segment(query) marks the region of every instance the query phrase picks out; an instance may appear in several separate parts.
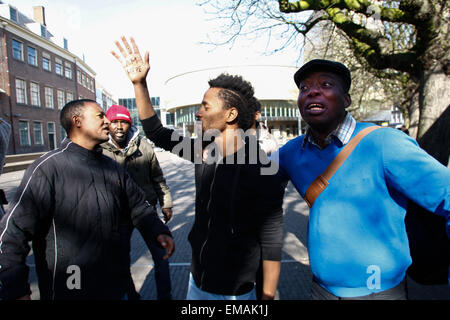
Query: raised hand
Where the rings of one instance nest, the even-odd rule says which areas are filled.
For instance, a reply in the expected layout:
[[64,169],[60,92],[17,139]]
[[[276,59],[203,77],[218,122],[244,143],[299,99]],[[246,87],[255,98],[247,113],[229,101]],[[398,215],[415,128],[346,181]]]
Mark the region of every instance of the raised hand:
[[115,43],[121,53],[122,57],[115,52],[111,51],[112,55],[121,63],[125,71],[132,83],[137,83],[145,80],[149,70],[150,70],[149,59],[149,54],[150,53],[146,52],[143,60],[142,57],[136,44],[132,36],[130,38],[132,49],[124,36],[122,36],[121,39],[125,49],[125,51],[119,42],[120,41],[115,41]]

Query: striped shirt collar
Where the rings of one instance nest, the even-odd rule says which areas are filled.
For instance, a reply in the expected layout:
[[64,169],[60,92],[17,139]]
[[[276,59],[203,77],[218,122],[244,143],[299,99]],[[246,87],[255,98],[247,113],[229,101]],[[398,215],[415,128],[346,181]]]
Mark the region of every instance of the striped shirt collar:
[[[333,136],[339,140],[343,145],[347,144],[350,140],[355,129],[356,125],[356,120],[352,117],[350,113],[347,112],[345,119],[339,124],[337,128],[328,135],[325,140],[325,146],[328,146],[332,142]],[[321,149],[322,149],[314,140],[313,136],[312,136],[310,127],[308,127],[305,137],[302,144],[302,149],[304,148],[307,142],[311,143]]]

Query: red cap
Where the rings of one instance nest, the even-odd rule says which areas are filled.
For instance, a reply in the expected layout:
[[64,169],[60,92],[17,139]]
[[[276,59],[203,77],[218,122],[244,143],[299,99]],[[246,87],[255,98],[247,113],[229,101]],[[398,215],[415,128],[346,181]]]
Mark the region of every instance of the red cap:
[[129,112],[127,108],[123,106],[119,105],[113,105],[107,110],[106,114],[106,118],[107,117],[109,121],[119,120],[123,120],[129,122],[131,126],[132,122],[131,117]]

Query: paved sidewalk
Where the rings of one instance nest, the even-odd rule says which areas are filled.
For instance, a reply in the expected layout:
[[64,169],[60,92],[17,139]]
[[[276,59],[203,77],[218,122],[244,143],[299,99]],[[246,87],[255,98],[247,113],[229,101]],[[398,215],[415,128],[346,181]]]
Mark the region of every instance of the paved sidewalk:
[[[165,151],[156,153],[172,193],[174,204],[174,215],[168,225],[172,232],[176,245],[176,251],[170,259],[172,286],[174,299],[183,300],[186,294],[191,256],[191,250],[187,238],[194,219],[194,199],[195,193],[193,164]],[[286,192],[284,203],[284,244],[282,258],[282,266],[277,295],[277,299],[286,300],[310,300],[311,274],[306,246],[306,231],[308,220],[308,207],[289,182]],[[139,232],[135,231],[132,238],[131,268],[136,287],[143,299],[152,300],[156,299],[156,291],[154,283],[154,274],[152,258]],[[448,286],[421,286],[408,279],[409,299],[449,299],[449,294]],[[22,178],[24,171],[6,173],[0,177],[0,187],[6,191],[7,196],[10,200]],[[39,297],[32,253],[26,262],[31,266],[30,279],[33,293],[31,298],[38,299]]]

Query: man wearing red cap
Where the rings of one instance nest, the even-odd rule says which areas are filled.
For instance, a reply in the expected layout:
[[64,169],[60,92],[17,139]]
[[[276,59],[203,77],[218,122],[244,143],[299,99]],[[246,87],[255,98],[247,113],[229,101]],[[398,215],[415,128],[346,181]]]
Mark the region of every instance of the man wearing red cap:
[[[147,201],[156,209],[158,199],[163,213],[166,224],[172,217],[172,201],[170,191],[167,185],[155,153],[149,141],[145,138],[139,135],[139,130],[133,126],[130,114],[126,107],[119,105],[113,105],[106,111],[106,116],[110,122],[109,128],[110,132],[110,136],[109,140],[101,145],[103,149],[103,154],[113,159],[126,169],[135,182],[142,188],[145,193]],[[164,250],[155,243],[149,246],[155,265],[155,276],[158,300],[166,300],[171,299],[171,284],[169,268],[169,264],[167,260],[162,259],[165,254]],[[132,225],[124,225],[121,230],[123,238],[126,244],[127,252],[127,258],[129,261],[130,241],[133,229]],[[134,289],[130,294],[132,296],[138,296]],[[132,279],[130,274],[130,281],[132,284]],[[134,284],[130,287],[134,288]]]

